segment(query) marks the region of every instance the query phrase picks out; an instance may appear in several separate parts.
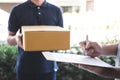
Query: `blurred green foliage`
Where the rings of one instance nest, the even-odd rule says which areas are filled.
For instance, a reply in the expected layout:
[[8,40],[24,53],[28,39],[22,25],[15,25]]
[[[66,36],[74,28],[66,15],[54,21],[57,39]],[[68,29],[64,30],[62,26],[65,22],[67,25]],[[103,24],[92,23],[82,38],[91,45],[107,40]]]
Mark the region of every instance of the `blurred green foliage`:
[[5,44],[1,44],[3,45],[0,45],[0,80],[15,80],[15,78],[14,67],[16,62],[17,56],[17,47],[15,46],[10,46]]

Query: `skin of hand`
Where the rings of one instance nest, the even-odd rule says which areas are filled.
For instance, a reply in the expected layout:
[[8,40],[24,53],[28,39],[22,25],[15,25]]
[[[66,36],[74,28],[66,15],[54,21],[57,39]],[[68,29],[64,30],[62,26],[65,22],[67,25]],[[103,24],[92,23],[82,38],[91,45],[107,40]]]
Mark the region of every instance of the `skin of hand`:
[[120,78],[120,68],[114,68],[116,67],[112,68],[102,67],[87,65],[83,64],[71,64],[77,67],[87,71],[93,73],[102,77],[111,78]]
[[88,71],[92,73],[98,74],[102,74],[101,73],[103,69],[103,68],[95,66],[93,66],[82,64],[72,64],[75,66],[84,70]]
[[24,36],[21,34],[15,35],[15,33],[13,32],[9,32],[9,37],[8,35],[7,41],[9,45],[17,45],[22,48],[23,48],[22,37]]
[[79,44],[81,45],[83,52],[87,55],[93,57],[97,57],[105,55],[104,56],[106,55],[110,55],[108,56],[112,55],[116,56],[117,54],[118,45],[119,43],[108,45],[106,45],[100,46],[97,42],[93,42],[89,41],[86,46],[86,41],[81,41]]
[[95,42],[90,42],[90,40],[86,46],[86,41],[83,41],[79,43],[81,46],[84,53],[88,53],[86,55],[93,57],[97,57],[101,55],[103,52],[103,51],[100,45]]

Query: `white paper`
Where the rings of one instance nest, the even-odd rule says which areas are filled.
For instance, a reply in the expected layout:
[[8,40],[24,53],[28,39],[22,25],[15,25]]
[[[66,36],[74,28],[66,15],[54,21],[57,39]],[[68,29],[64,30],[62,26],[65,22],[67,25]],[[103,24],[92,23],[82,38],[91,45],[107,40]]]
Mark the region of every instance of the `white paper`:
[[109,67],[109,68],[113,67],[113,66],[107,63],[106,63],[98,58],[96,57],[97,58],[92,58],[88,56],[79,55],[75,54],[69,54],[71,53],[67,54],[69,53],[64,54],[66,53],[62,53],[48,52],[43,52],[42,54],[44,55],[47,60],[54,61],[62,62],[71,63],[76,63],[89,65],[103,67]]

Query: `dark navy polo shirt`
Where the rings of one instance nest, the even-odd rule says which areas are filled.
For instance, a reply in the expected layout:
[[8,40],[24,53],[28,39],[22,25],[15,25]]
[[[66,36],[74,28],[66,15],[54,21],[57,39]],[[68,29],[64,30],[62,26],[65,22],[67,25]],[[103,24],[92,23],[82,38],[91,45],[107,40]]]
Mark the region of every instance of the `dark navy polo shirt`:
[[[57,7],[45,1],[41,6],[37,6],[29,0],[24,3],[18,5],[13,8],[10,15],[9,19],[8,28],[9,31],[17,33],[16,32],[20,29],[21,29],[21,26],[30,25],[50,25],[63,27],[63,22],[61,10]],[[19,48],[18,49],[18,58],[17,62],[16,67],[17,72],[24,73],[34,73],[32,74],[38,73],[36,74],[41,73],[43,73],[53,71],[57,68],[56,63],[56,62],[51,61],[47,61],[41,53],[41,51],[26,52],[25,53],[23,49]]]

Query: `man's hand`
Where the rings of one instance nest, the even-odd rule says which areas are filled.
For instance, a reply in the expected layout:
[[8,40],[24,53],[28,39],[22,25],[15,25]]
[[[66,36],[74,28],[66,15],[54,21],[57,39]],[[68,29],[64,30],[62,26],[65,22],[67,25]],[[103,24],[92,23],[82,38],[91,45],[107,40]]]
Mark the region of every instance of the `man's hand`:
[[17,45],[22,48],[23,48],[23,44],[22,39],[23,35],[21,34],[16,35],[16,33],[14,32],[9,32],[9,34],[7,35],[9,35],[7,39],[8,44],[11,45]]
[[89,56],[93,57],[97,57],[101,55],[102,53],[103,52],[101,47],[99,46],[101,45],[97,45],[99,44],[95,42],[91,42],[89,41],[86,46],[86,41],[83,41],[79,43],[81,46],[84,53]]
[[22,41],[23,37],[22,39],[23,35],[21,34],[20,34],[16,36],[16,42],[19,47],[23,48],[23,39]]

